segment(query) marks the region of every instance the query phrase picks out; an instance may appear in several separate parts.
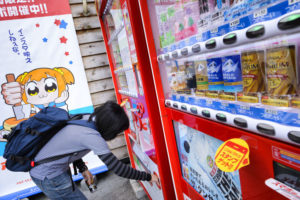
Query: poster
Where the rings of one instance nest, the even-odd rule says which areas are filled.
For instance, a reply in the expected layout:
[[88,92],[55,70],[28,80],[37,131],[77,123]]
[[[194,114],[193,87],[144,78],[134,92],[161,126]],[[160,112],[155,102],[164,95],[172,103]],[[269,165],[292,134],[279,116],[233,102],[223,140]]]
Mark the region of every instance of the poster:
[[175,121],[174,125],[176,133],[177,145],[180,157],[183,178],[206,200],[222,200],[231,199],[240,200],[242,199],[239,172],[237,171],[229,173],[221,171],[216,165],[214,159],[215,154],[218,148],[223,142],[223,141],[217,139]]
[[[40,191],[32,182],[28,173],[17,173],[8,171],[5,167],[5,159],[2,157],[5,145],[2,139],[4,135],[9,133],[9,130],[17,124],[38,112],[43,108],[49,106],[53,106],[63,108],[72,114],[81,113],[89,113],[93,112],[93,107],[76,35],[75,29],[68,0],[55,1],[37,0],[0,0],[0,64],[1,68],[0,79],[0,106],[1,110],[0,121],[0,199],[11,199],[24,198]],[[105,165],[94,155],[89,154],[84,158],[92,172],[97,173],[107,170]]]

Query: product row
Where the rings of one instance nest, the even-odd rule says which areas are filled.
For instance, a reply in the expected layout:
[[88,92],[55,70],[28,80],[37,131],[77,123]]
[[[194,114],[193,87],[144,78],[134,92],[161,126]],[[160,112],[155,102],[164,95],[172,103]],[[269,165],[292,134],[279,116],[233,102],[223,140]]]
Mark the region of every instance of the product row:
[[168,79],[169,88],[171,93],[176,94],[196,95],[204,97],[215,98],[232,101],[239,101],[249,103],[261,103],[267,105],[282,107],[293,107],[300,108],[300,99],[299,68],[297,64],[297,45],[290,44],[278,45],[270,47],[252,50],[245,49],[240,51],[237,49],[234,51],[221,53],[217,52],[212,54],[201,55],[169,61],[164,63]]

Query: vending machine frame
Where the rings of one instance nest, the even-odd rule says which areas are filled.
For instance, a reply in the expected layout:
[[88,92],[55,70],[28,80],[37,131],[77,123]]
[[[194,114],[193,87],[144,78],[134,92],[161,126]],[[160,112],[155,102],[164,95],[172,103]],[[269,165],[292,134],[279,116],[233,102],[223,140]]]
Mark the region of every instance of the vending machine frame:
[[[177,199],[184,200],[207,199],[201,195],[183,178],[181,161],[177,138],[175,134],[174,123],[181,123],[214,138],[224,141],[234,138],[240,138],[244,140],[249,144],[250,150],[249,165],[239,169],[242,195],[243,199],[287,199],[270,188],[264,183],[270,178],[275,178],[274,166],[277,162],[298,171],[300,170],[300,165],[295,162],[291,162],[283,159],[284,155],[277,152],[294,152],[294,156],[299,160],[300,151],[299,146],[280,141],[274,140],[255,133],[237,128],[231,125],[225,124],[220,120],[216,119],[216,116],[211,118],[202,114],[203,109],[195,106],[193,112],[188,104],[170,101],[165,97],[161,74],[159,66],[159,62],[163,60],[169,60],[173,55],[176,50],[172,52],[159,55],[156,50],[154,35],[152,28],[150,16],[156,14],[149,12],[147,0],[140,0],[139,2],[147,44],[149,56],[155,82],[155,88],[158,99],[160,112],[167,145],[175,191]],[[185,48],[186,51],[192,51],[192,47]],[[179,49],[177,52],[182,54]],[[215,116],[217,113],[213,113]]]
[[[137,1],[119,0],[122,7],[126,4],[128,10],[130,25],[131,25],[138,65],[139,65],[140,78],[142,83],[144,98],[143,102],[140,102],[142,106],[138,107],[132,108],[136,114],[140,113],[142,108],[142,110],[147,110],[149,121],[149,127],[152,133],[155,151],[155,155],[151,156],[152,161],[154,161],[158,168],[160,183],[159,189],[162,190],[163,198],[173,200],[175,196],[171,175],[165,142],[159,114],[156,96],[149,59],[147,55],[147,48],[143,31],[142,23],[140,15],[139,6]],[[109,7],[113,1],[111,0],[105,0],[101,1],[95,1],[98,17],[100,22],[108,58],[113,81],[114,85],[117,102],[120,104],[125,101],[132,100],[137,102],[139,101],[137,97],[127,93],[121,93],[118,87],[118,82],[114,67],[113,56],[108,42],[108,38],[106,30],[106,25],[103,17],[105,13],[109,11]],[[125,131],[125,137],[131,165],[135,168],[137,167],[134,161],[134,151],[131,142],[131,138],[135,137],[135,134],[129,129]],[[139,182],[150,199],[152,199],[151,195],[141,181]]]

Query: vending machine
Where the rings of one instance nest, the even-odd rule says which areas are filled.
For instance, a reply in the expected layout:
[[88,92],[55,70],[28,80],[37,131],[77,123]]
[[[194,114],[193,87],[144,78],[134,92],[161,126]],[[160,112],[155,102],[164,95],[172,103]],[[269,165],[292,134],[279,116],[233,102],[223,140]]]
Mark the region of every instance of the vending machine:
[[132,166],[137,169],[158,175],[160,180],[160,184],[156,184],[145,181],[140,182],[145,191],[150,199],[168,199],[173,200],[175,197],[167,153],[159,111],[150,64],[147,52],[147,48],[140,15],[138,1],[116,0],[101,1],[96,1],[96,6],[100,22],[108,57],[118,103],[123,106],[130,120],[130,128],[125,133],[126,140],[130,159]]
[[300,1],[296,0],[140,0],[139,2],[148,49],[166,141],[177,200],[194,200],[198,199],[213,200],[263,200],[300,199],[300,41]]

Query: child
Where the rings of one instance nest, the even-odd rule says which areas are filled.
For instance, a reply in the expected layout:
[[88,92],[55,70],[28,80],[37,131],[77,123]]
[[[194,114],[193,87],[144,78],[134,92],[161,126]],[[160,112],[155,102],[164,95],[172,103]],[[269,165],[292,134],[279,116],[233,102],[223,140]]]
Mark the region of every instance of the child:
[[[86,127],[75,125],[68,125],[61,130],[42,148],[35,158],[37,163],[41,160],[52,157],[65,154],[74,153],[61,159],[39,165],[31,169],[30,172],[32,179],[41,190],[51,199],[86,199],[82,192],[77,188],[70,179],[68,171],[70,163],[78,160],[91,151],[93,151],[107,166],[109,170],[111,170],[118,175],[125,178],[146,181],[153,181],[159,184],[159,181],[157,176],[144,172],[136,170],[118,160],[110,151],[105,141],[115,138],[117,134],[129,128],[129,120],[123,108],[111,101],[110,101],[95,109],[94,113],[90,115],[84,115],[82,120],[88,120],[95,123],[98,131]],[[82,174],[89,184],[92,182],[92,175],[82,161],[76,164]]]

